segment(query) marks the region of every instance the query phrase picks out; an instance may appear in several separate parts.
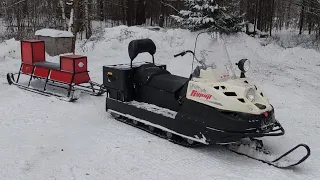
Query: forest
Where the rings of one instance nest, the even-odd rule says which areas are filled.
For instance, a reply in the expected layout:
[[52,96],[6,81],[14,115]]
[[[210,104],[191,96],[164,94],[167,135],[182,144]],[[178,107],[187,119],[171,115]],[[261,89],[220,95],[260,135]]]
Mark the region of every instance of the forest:
[[[169,28],[183,27],[172,18],[172,15],[176,15],[182,10],[187,8],[185,2],[191,0],[0,0],[1,9],[0,14],[0,40],[11,38],[20,39],[33,36],[36,30],[44,28],[49,28],[72,31],[74,34],[81,33],[82,37],[89,38],[93,33],[95,27],[103,24],[106,28],[120,25],[134,26],[157,26]],[[320,2],[317,0],[217,0],[216,2],[221,6],[225,6],[231,9],[231,12],[242,18],[246,25],[246,33],[254,33],[258,30],[272,35],[272,31],[278,31],[284,29],[293,29],[297,30],[297,34],[305,33],[314,35],[318,38],[320,34]],[[248,31],[250,28],[255,30]]]

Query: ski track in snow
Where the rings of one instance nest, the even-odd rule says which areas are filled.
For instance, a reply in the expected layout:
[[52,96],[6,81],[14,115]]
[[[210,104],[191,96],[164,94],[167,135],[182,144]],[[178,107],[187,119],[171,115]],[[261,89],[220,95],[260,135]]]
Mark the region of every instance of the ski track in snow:
[[[269,137],[263,138],[265,146],[275,153],[281,153],[300,143],[307,143],[311,149],[311,157],[296,168],[289,170],[282,170],[247,158],[231,152],[220,146],[214,146],[192,149],[179,146],[135,128],[114,120],[105,110],[105,97],[95,97],[84,95],[75,103],[70,103],[24,91],[16,87],[7,85],[5,76],[7,72],[17,72],[20,64],[20,44],[12,40],[0,44],[0,159],[0,175],[2,180],[28,179],[33,180],[108,179],[205,179],[241,179],[245,180],[258,179],[271,179],[275,180],[292,179],[320,179],[320,146],[319,142],[320,134],[320,100],[319,91],[320,87],[319,64],[320,54],[314,51],[300,48],[283,49],[275,45],[261,46],[257,40],[244,35],[227,38],[227,47],[232,61],[236,62],[242,58],[248,58],[252,63],[252,70],[246,74],[251,77],[263,87],[270,100],[275,107],[276,118],[280,120],[287,133],[281,137]],[[134,27],[128,29],[124,26],[106,29],[104,39],[98,42],[89,42],[86,46],[89,52],[80,52],[81,48],[77,45],[79,53],[88,55],[88,65],[91,78],[97,82],[102,82],[102,66],[108,64],[129,63],[129,57],[127,53],[127,45],[133,38],[149,37],[154,40],[157,46],[156,62],[168,64],[168,68],[171,72],[188,77],[190,70],[192,58],[188,54],[184,57],[174,59],[173,55],[187,49],[193,49],[195,34],[182,30],[168,30],[168,32],[156,32]],[[150,61],[151,57],[147,54],[140,54],[140,60]],[[58,57],[48,57],[49,61],[58,62]]]

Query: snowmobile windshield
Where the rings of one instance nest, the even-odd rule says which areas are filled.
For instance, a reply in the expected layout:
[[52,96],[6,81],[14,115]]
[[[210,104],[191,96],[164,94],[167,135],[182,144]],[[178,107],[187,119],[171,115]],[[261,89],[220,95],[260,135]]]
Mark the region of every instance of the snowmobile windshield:
[[194,61],[193,68],[194,69],[195,68],[195,71],[199,71],[199,69],[201,69],[214,68],[218,75],[223,79],[235,77],[235,71],[231,61],[229,57],[228,51],[223,37],[221,35],[213,33],[209,33],[205,32],[206,33],[199,33],[196,40],[194,52],[195,52],[195,57],[197,61]]

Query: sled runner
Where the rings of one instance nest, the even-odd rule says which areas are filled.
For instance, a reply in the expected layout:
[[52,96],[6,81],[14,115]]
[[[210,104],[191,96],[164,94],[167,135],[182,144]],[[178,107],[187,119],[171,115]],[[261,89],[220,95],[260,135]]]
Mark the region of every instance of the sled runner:
[[[77,100],[82,92],[88,93],[95,96],[101,96],[104,92],[102,86],[95,82],[91,81],[87,67],[87,57],[79,55],[68,55],[60,56],[60,63],[55,63],[46,61],[45,56],[45,42],[40,40],[25,40],[21,42],[21,63],[19,71],[16,73],[8,73],[7,78],[9,85],[13,84],[22,89],[48,96],[55,96],[62,100],[70,101],[71,102]],[[28,76],[27,80],[23,82],[20,82],[21,76]]]
[[[286,168],[298,165],[307,159],[310,155],[310,148],[304,144],[300,144],[282,155],[267,157],[271,155],[263,147],[263,143],[256,138],[285,135],[285,131],[275,116],[274,108],[269,102],[263,90],[246,78],[245,73],[248,69],[249,61],[245,59],[240,60],[237,64],[241,72],[240,78],[236,76],[230,60],[226,63],[227,72],[218,71],[217,67],[207,64],[196,57],[195,52],[190,50],[181,52],[173,57],[183,56],[190,53],[199,64],[191,74],[189,78],[178,76],[171,73],[166,69],[166,65],[156,64],[154,57],[157,48],[151,39],[139,39],[130,42],[128,49],[131,61],[127,64],[109,65],[103,67],[103,84],[107,91],[106,104],[106,109],[115,119],[146,131],[184,146],[193,147],[201,145],[220,144],[232,151],[280,168]],[[149,53],[152,57],[152,62],[132,63],[139,53]],[[298,148],[304,148],[307,152],[296,160],[284,159]],[[250,139],[249,143],[244,143],[243,139]],[[260,155],[249,154],[253,150]],[[224,45],[225,54],[227,52]]]

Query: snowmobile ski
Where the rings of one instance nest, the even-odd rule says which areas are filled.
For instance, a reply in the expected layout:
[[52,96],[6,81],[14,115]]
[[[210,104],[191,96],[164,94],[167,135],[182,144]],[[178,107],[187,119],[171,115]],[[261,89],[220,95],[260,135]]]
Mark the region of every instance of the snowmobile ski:
[[50,97],[55,97],[60,100],[69,102],[73,102],[79,99],[81,92],[80,90],[73,90],[69,97],[67,97],[64,95],[56,93],[45,91],[44,91],[30,87],[17,83],[14,77],[14,74],[10,73],[8,73],[7,76],[7,80],[9,85],[13,85],[12,84],[20,88],[20,89],[27,90],[27,91],[42,95]]
[[[310,148],[305,144],[299,144],[294,147],[283,154],[279,156],[277,156],[271,153],[271,152],[264,148],[261,140],[256,140],[254,139],[249,142],[243,141],[226,145],[225,147],[229,150],[240,155],[243,155],[249,158],[260,161],[269,165],[279,168],[284,168],[282,169],[293,167],[300,164],[306,160],[310,155]],[[306,152],[307,153],[300,158],[295,160],[287,158],[287,156],[299,148],[305,148]]]

